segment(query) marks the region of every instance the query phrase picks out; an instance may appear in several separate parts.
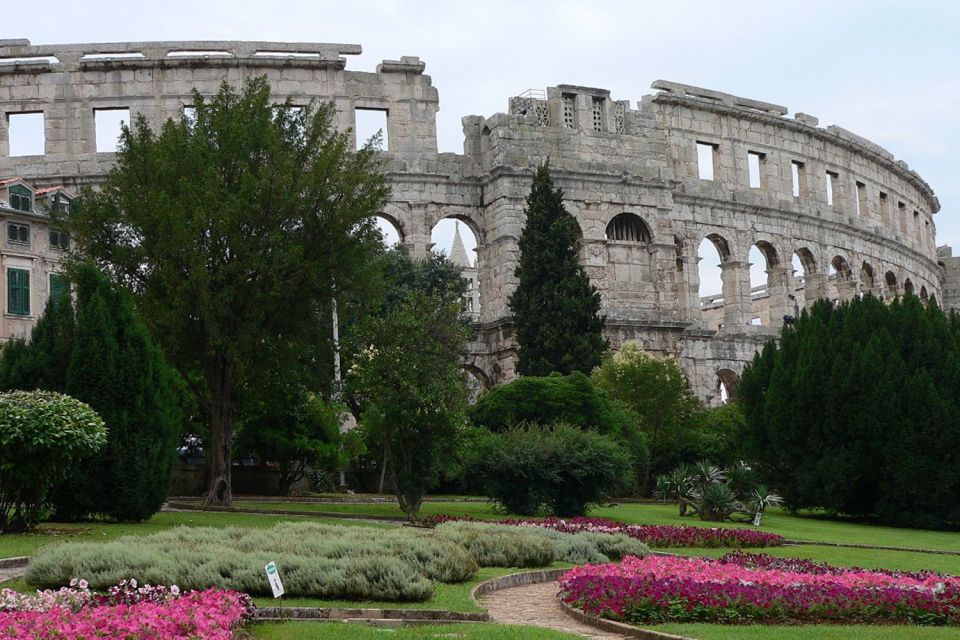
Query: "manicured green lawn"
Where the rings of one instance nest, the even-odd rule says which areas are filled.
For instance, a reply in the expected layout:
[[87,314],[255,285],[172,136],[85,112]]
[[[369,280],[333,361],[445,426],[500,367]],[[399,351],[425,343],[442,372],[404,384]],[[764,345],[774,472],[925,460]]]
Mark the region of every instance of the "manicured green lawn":
[[702,640],[957,640],[960,636],[960,629],[947,627],[885,626],[835,626],[825,625],[795,626],[734,626],[695,624],[670,624],[650,627],[650,629]]
[[[780,510],[773,510],[764,516],[761,530],[779,534],[791,540],[840,543],[960,551],[960,533],[896,528],[825,519],[812,514],[794,516]],[[685,524],[697,526],[750,527],[743,523],[707,523],[691,517],[679,518],[675,504],[624,503],[616,506],[595,508],[588,515],[595,517],[605,517],[628,523],[647,524]],[[240,507],[320,512],[389,515],[402,517],[402,513],[395,504],[343,504],[238,502],[234,505]],[[453,515],[469,515],[480,518],[504,517],[489,503],[462,502],[458,503],[425,503],[422,508],[422,515],[448,514]]]
[[[956,575],[960,575],[960,556],[945,556],[912,552],[872,550],[811,545],[744,550],[748,552],[764,553],[780,557],[791,557],[806,558],[839,566],[891,569],[905,571],[920,571],[927,570]],[[723,549],[670,548],[661,551],[683,555],[719,557],[731,550]]]
[[[477,606],[470,597],[470,592],[480,583],[496,577],[513,573],[535,571],[535,569],[505,568],[481,568],[471,580],[457,584],[449,584],[434,582],[434,597],[424,602],[362,601],[326,600],[306,598],[283,598],[282,603],[270,598],[253,598],[257,606],[291,606],[363,608],[404,609],[427,609],[460,612],[483,612],[482,608]],[[555,563],[547,568],[559,568],[573,566],[565,563]]]
[[[223,526],[268,527],[283,521],[299,521],[299,516],[279,516],[233,513],[179,512],[161,512],[145,522],[136,524],[92,523],[46,523],[39,526],[32,532],[24,534],[0,534],[0,558],[31,555],[46,545],[69,541],[106,541],[127,535],[147,535],[177,526]],[[311,518],[311,521],[345,525],[370,526],[389,526],[393,525],[367,522],[358,522],[342,519],[333,520]]]
[[247,631],[251,638],[266,640],[410,640],[418,639],[457,640],[576,640],[579,636],[534,627],[502,625],[483,623],[431,626],[409,627],[394,629],[381,629],[359,624],[302,622],[262,623],[251,625]]

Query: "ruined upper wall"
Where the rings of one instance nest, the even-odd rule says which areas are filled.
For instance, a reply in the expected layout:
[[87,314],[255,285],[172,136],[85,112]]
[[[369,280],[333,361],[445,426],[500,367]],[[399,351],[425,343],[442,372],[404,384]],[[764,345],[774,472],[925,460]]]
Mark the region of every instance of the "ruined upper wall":
[[[215,94],[223,80],[236,85],[258,75],[266,75],[279,103],[289,98],[296,104],[305,104],[313,99],[333,101],[337,110],[337,125],[341,130],[354,129],[356,109],[385,111],[389,150],[398,154],[437,152],[435,116],[438,109],[438,94],[418,57],[404,57],[397,61],[385,60],[372,72],[347,71],[345,55],[361,54],[361,46],[349,44],[207,41],[113,43],[97,44],[31,45],[28,40],[0,40],[0,108],[5,116],[0,121],[0,175],[18,175],[44,183],[64,182],[75,184],[95,182],[109,169],[115,154],[96,152],[95,110],[129,109],[131,118],[142,114],[153,127],[180,116],[184,107],[192,103],[193,89],[205,95]],[[43,155],[10,157],[8,127],[10,115],[43,112],[44,116],[45,146]]]

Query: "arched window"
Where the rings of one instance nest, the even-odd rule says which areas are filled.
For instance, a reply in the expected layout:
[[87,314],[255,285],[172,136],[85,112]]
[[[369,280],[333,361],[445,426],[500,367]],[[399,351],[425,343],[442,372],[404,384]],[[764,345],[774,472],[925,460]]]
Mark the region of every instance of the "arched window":
[[886,286],[890,294],[895,297],[898,295],[898,287],[897,278],[894,272],[888,271],[885,275],[885,280]]
[[904,282],[904,295],[914,295],[915,291],[914,286],[911,279],[907,278]]
[[717,372],[716,385],[716,390],[721,404],[725,404],[736,396],[739,383],[739,376],[729,369],[722,369]]
[[606,229],[606,239],[621,242],[650,243],[652,238],[649,228],[643,220],[638,216],[629,212],[625,212],[616,216],[611,220]]

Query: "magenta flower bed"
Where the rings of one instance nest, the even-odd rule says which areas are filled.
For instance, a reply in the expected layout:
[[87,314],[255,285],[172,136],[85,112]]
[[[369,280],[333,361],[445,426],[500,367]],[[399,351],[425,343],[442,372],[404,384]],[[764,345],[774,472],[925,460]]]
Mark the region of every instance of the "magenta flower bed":
[[131,585],[120,585],[105,596],[90,596],[85,588],[16,596],[8,590],[3,593],[7,608],[0,611],[0,637],[5,639],[60,640],[79,638],[95,638],[107,640],[149,639],[166,640],[228,640],[233,637],[233,630],[251,616],[253,604],[248,596],[236,592],[213,589],[182,594],[174,587],[137,587],[135,582]]
[[616,564],[588,565],[570,570],[560,581],[560,596],[564,602],[597,616],[634,623],[699,622],[740,624],[753,623],[787,624],[810,623],[894,623],[940,625],[960,625],[960,578],[929,573],[905,573],[833,567],[829,565],[743,554],[729,554],[721,560],[663,556],[629,557]]
[[[510,525],[544,527],[567,533],[589,532],[608,533],[621,533],[637,539],[655,548],[678,547],[728,548],[757,548],[779,546],[784,543],[784,538],[777,534],[742,528],[717,528],[682,525],[644,525],[620,523],[609,519],[577,517],[569,519],[548,518],[544,519],[517,519],[495,520],[490,522]],[[474,520],[468,517],[439,515],[427,518],[426,523],[437,524],[452,520]]]

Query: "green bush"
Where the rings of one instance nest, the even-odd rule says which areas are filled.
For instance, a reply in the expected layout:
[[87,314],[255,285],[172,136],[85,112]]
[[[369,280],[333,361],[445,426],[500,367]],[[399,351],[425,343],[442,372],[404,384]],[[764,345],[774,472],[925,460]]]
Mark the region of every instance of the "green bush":
[[86,578],[93,589],[105,589],[122,579],[134,577],[144,583],[173,584],[189,589],[216,587],[240,590],[253,595],[270,595],[263,567],[274,560],[280,569],[286,590],[290,595],[334,599],[369,599],[393,601],[422,601],[432,596],[432,581],[461,582],[470,578],[477,570],[477,562],[465,547],[446,538],[419,530],[328,526],[312,523],[284,523],[268,529],[182,527],[143,537],[128,537],[101,544],[68,543],[45,550],[32,559],[25,579],[37,587],[54,588],[67,584],[74,577]]
[[485,493],[513,514],[534,515],[544,507],[561,517],[584,515],[588,506],[629,487],[633,478],[630,456],[612,439],[592,431],[585,431],[563,423],[549,427],[530,425],[511,428],[502,433],[490,434],[479,438],[470,455],[468,472],[477,478]]
[[177,440],[182,425],[177,388],[179,380],[152,339],[128,292],[114,284],[93,265],[82,265],[73,272],[76,312],[70,295],[50,301],[27,343],[18,341],[6,346],[0,358],[0,386],[6,389],[45,389],[63,392],[90,405],[102,417],[108,429],[107,443],[97,452],[75,462],[50,495],[58,519],[75,520],[96,514],[123,521],[143,521],[159,510],[169,491]]
[[[574,534],[566,533],[546,528],[463,521],[449,521],[436,527],[437,535],[452,541],[457,541],[467,547],[476,558],[481,566],[530,567],[545,566],[555,560],[577,564],[618,560],[628,555],[643,556],[650,552],[644,543],[623,534],[615,534],[583,532]],[[545,556],[548,549],[551,556]]]
[[103,421],[89,406],[71,397],[54,392],[38,391],[15,391],[0,394],[0,532],[25,530],[36,524],[39,520],[51,487],[65,476],[71,465],[77,460],[94,453],[104,445],[107,435]]
[[553,541],[533,530],[528,531],[521,528],[505,526],[500,527],[466,522],[449,522],[436,527],[438,535],[466,547],[481,567],[542,567],[551,564],[557,557],[556,547]]

